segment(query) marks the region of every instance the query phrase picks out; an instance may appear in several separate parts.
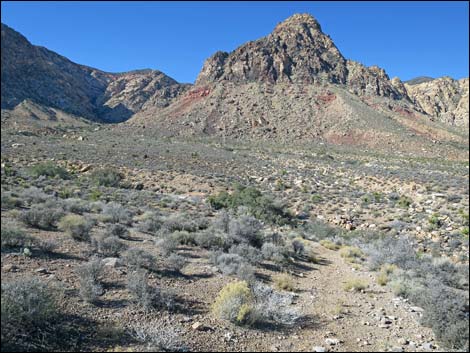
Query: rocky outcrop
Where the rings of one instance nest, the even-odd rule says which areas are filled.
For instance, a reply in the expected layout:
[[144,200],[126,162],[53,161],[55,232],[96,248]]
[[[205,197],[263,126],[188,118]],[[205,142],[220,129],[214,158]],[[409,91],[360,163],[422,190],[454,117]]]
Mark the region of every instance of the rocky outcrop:
[[400,99],[407,96],[404,91],[399,91],[391,82],[384,70],[374,66],[369,68],[344,58],[330,37],[322,32],[321,25],[309,14],[296,14],[276,26],[272,33],[265,37],[245,44],[230,53],[222,52],[217,52],[206,61],[196,82],[197,85],[228,81],[234,83],[258,82],[271,83],[322,84],[327,83],[345,85],[349,87],[350,91],[358,95],[375,95],[389,97],[393,99]]
[[402,85],[395,79],[395,84],[391,81],[385,71],[377,66],[366,67],[358,62],[348,60],[347,63],[348,75],[346,84],[349,91],[359,96],[375,96],[388,97],[394,99],[407,99],[406,91]]
[[116,116],[115,111],[120,108],[123,112],[123,116],[130,111],[129,117],[136,112],[152,107],[160,109],[166,107],[177,97],[189,88],[191,85],[185,84],[181,84],[158,70],[141,70],[120,74],[115,74],[103,93],[97,102],[100,107],[99,113],[102,118],[107,121],[111,121]]
[[408,94],[416,105],[429,115],[442,122],[452,125],[464,127],[469,127],[469,79],[465,78],[460,80],[455,80],[449,77],[440,78],[411,85],[405,84]]
[[26,100],[95,121],[110,122],[117,122],[126,120],[147,103],[162,107],[168,105],[171,100],[176,97],[186,89],[187,85],[181,85],[169,77],[158,71],[146,70],[117,74],[109,73],[74,63],[66,58],[42,47],[32,45],[26,38],[6,25],[1,24],[1,92],[2,108],[11,110],[20,103]]
[[217,81],[226,81],[242,83],[254,81],[272,83],[280,82],[299,83],[313,83],[323,81],[341,83],[346,82],[346,61],[329,37],[324,35],[319,24],[311,15],[298,14],[277,25],[271,34],[258,40],[246,43],[231,53],[218,52],[207,60],[195,84],[205,84]]

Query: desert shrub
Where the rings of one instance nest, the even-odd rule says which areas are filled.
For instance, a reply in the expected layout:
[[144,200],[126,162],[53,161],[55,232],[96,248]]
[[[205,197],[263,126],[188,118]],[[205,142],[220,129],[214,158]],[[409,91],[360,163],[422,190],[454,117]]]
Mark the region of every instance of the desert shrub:
[[243,215],[235,219],[231,219],[229,225],[229,230],[228,237],[232,240],[234,244],[246,243],[255,247],[261,248],[262,244],[262,237],[260,231],[262,228],[262,224],[255,218],[251,216]]
[[30,247],[33,243],[33,238],[25,233],[23,230],[4,224],[2,224],[1,229],[1,248],[2,250],[10,248]]
[[442,342],[445,346],[456,349],[468,349],[469,337],[468,297],[468,292],[462,291],[457,291],[442,284],[437,281],[431,281],[408,295],[411,301],[415,303],[424,309],[423,316],[421,320],[422,324],[432,328],[438,340]]
[[250,265],[245,263],[241,263],[236,273],[236,277],[243,281],[244,281],[251,285],[251,284],[255,282],[256,278],[255,273],[253,266]]
[[402,208],[408,208],[412,203],[413,202],[412,199],[406,196],[400,196],[399,200],[397,202],[398,206]]
[[14,281],[2,283],[1,296],[1,313],[2,345],[4,340],[13,341],[16,335],[26,334],[33,329],[46,327],[54,320],[58,317],[59,313],[57,302],[60,292],[55,288],[50,287],[45,283],[36,278],[22,278]]
[[138,270],[128,274],[127,288],[132,295],[135,302],[140,306],[147,310],[153,308],[155,292],[154,294],[151,287],[148,283],[148,276],[146,270]]
[[19,195],[20,199],[24,201],[28,204],[30,205],[34,204],[43,203],[50,199],[52,197],[51,196],[47,194],[42,190],[38,188],[33,186],[23,190],[21,192]]
[[357,263],[357,262],[361,262],[365,260],[365,255],[359,248],[351,246],[343,246],[340,250],[339,252],[340,256],[347,260],[347,261]]
[[56,176],[62,179],[67,179],[69,178],[69,174],[66,169],[60,166],[55,164],[52,162],[44,162],[46,163],[41,163],[33,166],[30,170],[32,176],[37,177],[41,176],[52,177],[56,177]]
[[114,236],[120,238],[124,238],[124,239],[129,236],[129,232],[128,228],[121,224],[117,223],[115,224],[111,224],[106,230],[106,235],[109,236]]
[[257,264],[261,261],[262,257],[260,250],[248,244],[242,243],[237,245],[233,245],[229,250],[230,255],[231,254],[236,254],[246,261],[251,264]]
[[359,279],[352,279],[343,284],[343,289],[346,291],[361,291],[367,288],[367,284],[363,281]]
[[214,263],[221,272],[225,275],[232,275],[237,273],[242,263],[244,262],[241,256],[237,254],[216,253],[214,257]]
[[291,243],[292,248],[295,254],[299,256],[304,254],[305,252],[305,246],[301,239],[293,239]]
[[177,213],[179,214],[173,214],[167,217],[162,219],[163,221],[161,227],[164,231],[172,233],[178,231],[195,232],[199,230],[207,228],[207,221],[204,219],[194,219],[189,216],[185,214]]
[[255,303],[252,318],[253,321],[259,324],[268,324],[280,326],[292,326],[300,319],[301,315],[296,309],[291,306],[293,302],[294,295],[290,293],[283,293],[276,291],[271,287],[257,281],[252,287],[252,291]]
[[58,228],[63,231],[70,235],[74,240],[81,241],[90,241],[90,232],[93,226],[93,222],[86,218],[82,216],[70,214],[61,218],[58,224]]
[[196,233],[194,239],[197,245],[203,248],[208,249],[224,249],[225,238],[225,234],[218,230],[211,228],[204,230]]
[[118,256],[121,252],[127,248],[127,245],[122,242],[118,237],[114,236],[109,236],[105,234],[101,234],[92,238],[92,245],[95,250],[99,253],[105,256]]
[[81,265],[77,267],[76,272],[79,279],[79,284],[80,286],[79,293],[82,299],[90,303],[96,303],[98,299],[103,293],[103,288],[101,284],[101,278],[103,270],[103,266],[102,262],[98,259],[93,259],[86,263]]
[[169,270],[175,272],[179,274],[182,269],[187,263],[186,259],[182,256],[179,255],[175,253],[172,253],[166,260],[166,264]]
[[163,324],[157,320],[150,322],[137,322],[132,325],[131,330],[131,336],[135,338],[139,342],[146,344],[146,351],[153,352],[186,352],[190,349],[181,341],[180,334],[173,327]]
[[261,220],[269,223],[281,225],[287,224],[292,222],[292,216],[287,209],[285,205],[263,194],[258,190],[252,187],[245,187],[237,184],[234,191],[231,195],[224,191],[216,195],[212,195],[207,199],[212,208],[217,210],[225,208],[232,209],[236,209],[241,206],[247,207],[252,215]]
[[123,258],[127,266],[132,269],[136,270],[141,268],[154,269],[156,261],[155,257],[142,249],[136,248],[130,248],[124,253]]
[[392,238],[394,237],[383,237],[374,242],[370,243],[364,244],[363,249],[368,257],[368,265],[372,270],[376,270],[386,263],[389,264],[395,265],[406,270],[408,269],[417,268],[416,264],[417,258],[412,241],[406,237]]
[[93,183],[100,186],[113,187],[118,187],[123,179],[122,175],[116,170],[109,168],[103,168],[101,169],[97,169],[93,171],[90,175],[90,177]]
[[263,258],[267,260],[273,261],[275,263],[280,265],[284,265],[288,263],[289,261],[289,255],[288,250],[286,247],[274,245],[273,243],[264,243],[261,250]]
[[23,203],[21,199],[10,192],[4,191],[2,189],[1,196],[1,208],[4,209],[11,209],[20,207],[24,204]]
[[144,214],[142,218],[138,225],[138,229],[142,232],[149,233],[156,233],[161,227],[163,222],[157,214],[150,212]]
[[320,241],[320,244],[324,247],[330,250],[336,250],[340,249],[341,246],[337,244],[332,241],[327,239],[324,239]]
[[382,286],[385,286],[389,281],[391,276],[397,268],[396,265],[387,264],[383,264],[381,268],[379,273],[377,277],[377,283]]
[[169,255],[177,249],[179,245],[180,244],[178,239],[172,234],[170,234],[165,237],[157,242],[157,245],[161,252],[163,256],[167,256]]
[[80,214],[80,215],[91,210],[89,202],[86,201],[78,198],[68,198],[64,200],[63,199],[62,203],[64,210],[71,213]]
[[148,274],[146,270],[140,269],[128,274],[127,288],[132,295],[134,302],[145,310],[162,309],[172,310],[175,306],[174,296],[172,293],[161,291],[160,288],[153,288],[148,282]]
[[61,209],[53,208],[48,208],[42,205],[33,205],[30,209],[22,212],[20,218],[24,223],[32,227],[40,229],[47,230],[55,229],[56,225],[59,220],[63,215],[63,211]]
[[212,309],[215,315],[222,319],[227,320],[233,323],[242,325],[244,324],[248,324],[251,319],[250,315],[252,311],[252,295],[247,283],[243,281],[229,283],[220,291],[212,307]]
[[95,201],[93,202],[99,201],[102,195],[102,192],[100,190],[94,189],[90,191],[88,195],[88,199],[91,201]]
[[183,245],[191,245],[189,246],[197,245],[195,238],[195,234],[187,231],[177,231],[172,234],[172,236],[176,241],[178,244]]
[[120,204],[115,202],[110,202],[103,207],[102,213],[105,217],[105,220],[114,223],[120,223],[128,225],[132,225],[132,213],[126,208]]
[[327,238],[332,238],[337,234],[337,230],[326,223],[321,221],[315,221],[311,222],[307,222],[303,227],[303,237],[309,240],[318,241]]
[[221,210],[217,215],[212,223],[212,228],[220,231],[224,233],[228,233],[229,231],[230,214],[225,210]]
[[277,289],[281,290],[294,291],[295,287],[292,277],[286,274],[283,274],[279,275],[274,278],[274,282]]

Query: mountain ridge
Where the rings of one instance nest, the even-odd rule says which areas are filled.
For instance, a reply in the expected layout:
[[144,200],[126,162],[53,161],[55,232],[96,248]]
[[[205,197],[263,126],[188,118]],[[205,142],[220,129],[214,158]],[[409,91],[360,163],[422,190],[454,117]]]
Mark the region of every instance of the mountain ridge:
[[[190,112],[194,98],[203,99],[218,85],[224,90],[251,83],[266,85],[313,85],[319,96],[328,96],[330,87],[337,86],[357,97],[370,106],[384,105],[393,115],[397,111],[406,111],[454,126],[468,127],[468,79],[457,84],[451,79],[433,91],[440,92],[438,102],[433,106],[429,102],[428,86],[443,80],[423,78],[410,84],[388,76],[384,69],[374,66],[367,67],[358,62],[344,58],[329,35],[323,33],[319,22],[310,14],[295,14],[276,25],[271,33],[264,37],[243,44],[229,53],[220,51],[216,52],[205,61],[194,85],[179,83],[159,70],[141,69],[118,73],[110,73],[75,63],[60,55],[29,43],[25,37],[2,23],[2,108],[11,109],[25,99],[84,117],[90,120],[104,122],[118,122],[127,121],[131,124],[147,123],[152,125],[177,119],[176,111],[195,117],[198,110]],[[215,122],[218,112],[206,106],[195,120],[207,119]],[[23,52],[26,61],[11,60],[16,48]],[[263,116],[272,106],[264,106],[258,117],[246,117],[263,121]],[[219,106],[231,104],[223,100],[210,103]],[[260,100],[266,100],[260,90]],[[214,128],[204,128],[206,133]],[[28,71],[34,72],[31,78]]]

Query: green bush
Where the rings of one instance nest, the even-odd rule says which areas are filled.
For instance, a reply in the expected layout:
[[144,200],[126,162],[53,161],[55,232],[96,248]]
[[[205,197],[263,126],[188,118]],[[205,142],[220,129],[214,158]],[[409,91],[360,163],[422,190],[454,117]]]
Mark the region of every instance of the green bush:
[[40,229],[47,230],[56,229],[56,223],[60,220],[63,215],[63,211],[59,209],[45,207],[44,205],[34,205],[28,210],[23,212],[20,217],[23,222],[28,225]]
[[121,174],[117,171],[113,169],[109,168],[105,168],[99,169],[93,171],[90,176],[93,182],[98,185],[102,186],[113,187],[118,187],[123,178]]
[[253,300],[252,295],[247,283],[244,281],[239,281],[237,282],[229,283],[221,290],[212,307],[214,313],[220,318],[240,325],[245,324],[249,321],[250,314],[252,310],[252,302]]
[[56,176],[62,179],[68,179],[69,175],[68,171],[64,168],[55,164],[52,162],[48,162],[44,163],[38,164],[32,167],[31,168],[31,175],[35,177],[43,176],[50,177],[56,177]]
[[32,245],[33,241],[32,237],[26,234],[22,230],[15,228],[2,224],[1,229],[1,249],[3,250],[9,248],[28,247]]
[[402,208],[407,208],[412,204],[412,200],[408,197],[406,196],[401,196],[398,201],[398,206]]
[[216,210],[224,208],[232,209],[236,209],[241,206],[247,207],[254,217],[269,223],[281,225],[287,224],[292,222],[292,216],[283,204],[280,203],[263,194],[258,190],[256,188],[237,185],[232,195],[224,191],[216,195],[211,195],[208,199],[209,204]]
[[85,217],[73,214],[70,214],[65,216],[59,221],[58,226],[59,229],[67,233],[74,239],[78,241],[88,241],[90,238],[90,231],[93,227],[93,223],[86,219]]

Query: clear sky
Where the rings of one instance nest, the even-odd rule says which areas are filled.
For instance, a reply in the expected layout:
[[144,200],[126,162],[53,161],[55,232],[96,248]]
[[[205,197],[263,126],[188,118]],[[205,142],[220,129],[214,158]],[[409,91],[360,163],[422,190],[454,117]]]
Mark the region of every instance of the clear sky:
[[1,20],[27,37],[33,44],[44,46],[76,62],[110,72],[119,72],[142,68],[158,69],[181,82],[193,82],[201,68],[205,59],[218,50],[230,51],[247,41],[257,39],[270,33],[277,23],[295,13],[310,13],[319,21],[324,32],[330,35],[344,56],[367,65],[377,65],[385,69],[390,77],[397,76],[404,80],[419,76],[439,77],[446,75],[456,78],[468,77],[469,55],[469,2],[323,2],[319,1],[305,2],[292,0],[283,2],[54,2],[33,2],[1,1]]

